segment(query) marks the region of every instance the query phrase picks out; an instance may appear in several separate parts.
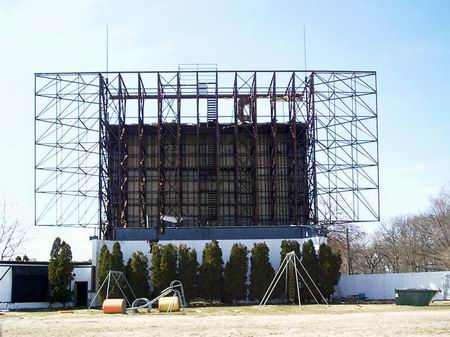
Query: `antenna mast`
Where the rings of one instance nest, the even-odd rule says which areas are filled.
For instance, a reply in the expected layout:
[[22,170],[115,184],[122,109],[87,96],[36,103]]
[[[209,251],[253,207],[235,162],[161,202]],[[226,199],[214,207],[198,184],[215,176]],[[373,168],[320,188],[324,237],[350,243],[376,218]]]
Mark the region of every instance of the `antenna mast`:
[[107,24],[106,33],[106,71],[108,74],[109,68],[109,27]]
[[306,29],[304,24],[303,28],[304,48],[304,69],[306,72],[307,68],[307,59],[306,42]]

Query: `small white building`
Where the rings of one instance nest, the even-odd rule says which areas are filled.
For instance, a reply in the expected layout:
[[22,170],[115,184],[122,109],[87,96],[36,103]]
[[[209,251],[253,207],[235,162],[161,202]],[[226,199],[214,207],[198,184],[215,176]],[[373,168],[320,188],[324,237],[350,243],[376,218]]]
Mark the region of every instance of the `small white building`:
[[[49,307],[48,297],[48,262],[22,261],[0,261],[0,310],[40,309],[44,309]],[[74,262],[73,278],[70,289],[73,291],[73,301],[66,304],[68,306],[86,307],[90,298],[92,297],[93,286],[95,285],[93,268],[91,262]],[[58,304],[54,304],[53,307],[58,307]]]

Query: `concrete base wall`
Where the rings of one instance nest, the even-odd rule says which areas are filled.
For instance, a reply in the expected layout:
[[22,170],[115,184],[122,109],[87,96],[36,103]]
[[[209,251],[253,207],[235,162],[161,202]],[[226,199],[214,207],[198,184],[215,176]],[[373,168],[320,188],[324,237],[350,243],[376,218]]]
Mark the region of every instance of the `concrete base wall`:
[[[220,246],[222,250],[224,263],[228,261],[231,250],[234,243],[238,242],[245,245],[250,251],[255,243],[264,242],[268,245],[270,262],[276,271],[280,263],[280,247],[283,239],[268,239],[260,240],[250,239],[248,240],[218,240]],[[135,251],[140,251],[146,255],[149,259],[149,263],[151,260],[150,249],[150,245],[148,241],[119,241],[121,245],[121,249],[123,253],[124,263],[126,264],[128,260]],[[201,263],[202,253],[206,243],[211,242],[208,240],[194,240],[190,241],[184,240],[172,240],[170,241],[160,241],[160,244],[167,244],[171,243],[175,245],[184,244],[196,250],[199,264]],[[92,261],[93,265],[96,265],[99,252],[102,245],[106,244],[111,252],[114,241],[102,240],[94,240],[92,248]],[[296,239],[291,239],[298,241],[301,245],[305,242],[311,239],[314,243],[317,250],[321,244],[326,240],[322,237],[310,237],[312,238]]]

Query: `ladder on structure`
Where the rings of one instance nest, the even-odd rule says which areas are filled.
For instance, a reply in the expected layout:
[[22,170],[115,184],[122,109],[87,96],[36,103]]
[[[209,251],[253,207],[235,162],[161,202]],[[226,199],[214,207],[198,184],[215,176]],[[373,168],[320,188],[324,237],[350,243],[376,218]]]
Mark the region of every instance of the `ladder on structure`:
[[[207,108],[206,121],[208,126],[211,126],[215,124],[217,117],[217,106],[216,89],[217,85],[216,80],[217,64],[180,64],[178,68],[180,72],[180,76],[181,86],[190,92],[195,88],[201,96],[206,97],[207,101]],[[196,76],[196,71],[199,74]]]
[[[213,125],[216,123],[217,119],[217,105],[216,98],[214,97],[208,97],[207,100],[207,120],[208,126]],[[217,83],[213,83],[215,87],[216,84]],[[210,94],[209,91],[208,94]]]
[[207,136],[201,140],[205,150],[204,155],[204,161],[201,170],[201,177],[203,187],[199,191],[199,199],[207,203],[206,214],[202,214],[206,217],[207,224],[217,221],[218,217],[217,200],[217,182],[219,177],[217,175],[217,148],[215,132],[215,128],[218,122],[217,89],[217,64],[185,64],[179,66],[181,85],[192,90],[193,83],[195,83],[195,92],[199,94],[202,100],[206,99],[206,117],[204,109],[199,119],[202,124],[207,126]]
[[212,191],[208,193],[208,219],[212,221],[216,221],[217,219],[217,206],[216,208],[217,200],[217,193],[216,191]]
[[205,192],[207,193],[207,218],[208,222],[213,222],[217,220],[217,187],[216,183],[218,178],[216,169],[217,163],[217,154],[216,145],[214,141],[214,134],[208,135],[206,150],[206,170],[207,174],[206,176],[207,180]]

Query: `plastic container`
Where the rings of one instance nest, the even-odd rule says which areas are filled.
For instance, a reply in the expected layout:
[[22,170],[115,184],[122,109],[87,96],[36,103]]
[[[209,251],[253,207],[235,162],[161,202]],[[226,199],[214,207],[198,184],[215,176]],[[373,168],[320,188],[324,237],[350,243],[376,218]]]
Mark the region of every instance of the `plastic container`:
[[422,306],[429,306],[433,298],[441,290],[431,289],[395,289],[396,305]]

